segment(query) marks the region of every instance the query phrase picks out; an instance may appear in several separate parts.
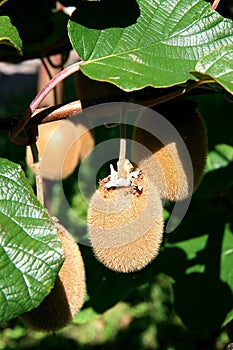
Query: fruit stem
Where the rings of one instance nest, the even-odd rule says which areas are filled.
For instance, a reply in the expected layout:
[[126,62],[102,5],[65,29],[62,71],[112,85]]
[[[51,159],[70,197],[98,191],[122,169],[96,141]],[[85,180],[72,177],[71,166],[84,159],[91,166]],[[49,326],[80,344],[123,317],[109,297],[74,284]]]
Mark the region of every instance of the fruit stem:
[[118,169],[118,178],[127,178],[127,173],[125,169],[125,160],[126,144],[126,140],[122,138],[120,140],[120,151],[119,160],[117,165]]
[[35,143],[31,145],[30,146],[31,150],[33,159],[33,162],[34,164],[39,162],[39,154],[38,149],[36,143]]
[[38,148],[35,142],[34,144],[30,145],[31,150],[33,159],[33,167],[35,171],[35,175],[36,189],[37,197],[43,206],[44,204],[44,198],[43,183],[42,178],[40,174],[40,161],[38,149]]
[[216,10],[217,7],[220,1],[221,0],[215,0],[211,6],[211,10]]
[[122,178],[126,179],[127,177],[127,173],[125,168],[126,154],[126,126],[124,122],[125,120],[125,105],[123,105],[120,112],[120,143],[119,156],[119,160],[117,165],[118,169],[118,178]]
[[40,174],[40,162],[36,163],[34,163],[33,166],[35,170],[35,174],[36,188],[37,197],[41,204],[44,206],[44,198],[43,183],[42,178]]
[[44,87],[36,96],[30,104],[20,120],[19,121],[9,133],[9,137],[11,141],[17,144],[23,145],[27,145],[29,140],[25,138],[20,136],[19,135],[25,127],[29,121],[31,117],[40,104],[47,95],[57,84],[61,82],[66,78],[79,70],[80,66],[83,62],[81,59],[80,61],[73,64],[67,67],[55,75]]
[[[44,68],[47,73],[48,76],[51,81],[52,77],[52,76],[48,66],[46,63],[45,59],[43,58],[41,58],[41,61]],[[53,94],[54,104],[56,105],[58,104],[57,99],[57,87],[55,86],[53,90]]]
[[67,67],[55,75],[44,87],[37,95],[34,99],[30,104],[25,114],[30,114],[30,116],[34,113],[36,109],[43,100],[48,93],[59,83],[72,74],[78,71],[80,67],[80,64],[84,62],[80,60],[80,61],[73,64]]

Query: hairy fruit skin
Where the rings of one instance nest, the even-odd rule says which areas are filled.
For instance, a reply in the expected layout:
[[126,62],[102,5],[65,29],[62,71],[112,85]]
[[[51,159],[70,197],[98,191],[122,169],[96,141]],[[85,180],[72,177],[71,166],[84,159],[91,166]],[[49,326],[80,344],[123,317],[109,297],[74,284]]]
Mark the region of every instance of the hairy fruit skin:
[[[139,167],[157,187],[160,197],[172,201],[182,200],[190,196],[198,186],[202,178],[206,162],[207,148],[207,136],[205,124],[202,118],[192,103],[186,102],[174,106],[173,108],[160,108],[159,112],[165,117],[178,132],[179,138],[171,138],[168,143],[164,144],[154,135],[150,134],[148,131],[138,127],[135,127],[133,139],[139,144],[142,145],[148,149],[147,156],[140,154],[140,148],[136,145],[133,150],[133,157],[137,156]],[[184,145],[180,141],[180,137],[183,139]],[[169,130],[166,132],[169,134]]]
[[58,274],[58,276],[54,286],[50,293],[42,302],[38,307],[30,311],[19,316],[22,321],[28,326],[36,330],[43,331],[56,331],[64,327],[68,324],[81,308],[84,302],[85,295],[86,291],[84,263],[78,246],[71,235],[66,231],[64,227],[59,224],[56,224],[57,230],[63,246],[65,254],[65,260]]
[[141,182],[143,189],[140,194],[132,192],[131,187],[125,187],[115,188],[108,190],[101,183],[99,188],[94,194],[89,204],[87,223],[88,223],[88,230],[93,250],[97,259],[107,267],[112,270],[125,273],[140,270],[153,260],[157,256],[162,241],[163,225],[163,217],[162,204],[155,187],[147,182],[144,176]]

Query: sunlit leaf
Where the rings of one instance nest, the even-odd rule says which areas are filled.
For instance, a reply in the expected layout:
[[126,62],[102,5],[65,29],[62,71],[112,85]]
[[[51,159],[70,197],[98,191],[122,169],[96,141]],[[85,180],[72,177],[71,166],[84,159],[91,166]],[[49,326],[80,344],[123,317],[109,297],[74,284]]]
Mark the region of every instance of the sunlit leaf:
[[[205,60],[206,55],[212,54],[212,62],[217,64],[219,47],[222,51],[222,56],[229,57],[233,38],[233,26],[232,21],[224,18],[214,11],[210,11],[210,6],[202,0],[191,1],[187,0],[160,1],[148,0],[138,0],[140,15],[132,25],[118,27],[114,21],[114,27],[108,27],[101,29],[95,29],[87,24],[81,26],[83,13],[79,9],[74,13],[68,25],[69,36],[74,49],[85,62],[81,68],[84,73],[93,79],[110,82],[127,91],[142,88],[149,85],[156,87],[166,87],[183,83],[190,79],[195,79],[190,72],[196,69],[197,63]],[[218,76],[224,73],[224,86],[230,87],[232,77],[226,75],[226,70],[223,63],[218,70]],[[94,23],[98,28],[98,15]],[[93,16],[89,8],[90,16],[93,20]],[[203,72],[208,68],[204,67]]]
[[0,321],[7,320],[38,306],[45,297],[50,291],[54,284],[56,277],[64,258],[62,246],[53,222],[46,209],[44,209],[34,194],[26,179],[22,170],[19,166],[1,157],[0,162],[0,267]]
[[208,74],[210,78],[211,78],[217,82],[229,92],[233,93],[233,67],[232,63],[233,53],[233,45],[229,45],[228,47],[221,47],[207,55],[199,61],[197,63],[196,67],[196,71],[192,73],[200,79],[202,80],[204,75]]

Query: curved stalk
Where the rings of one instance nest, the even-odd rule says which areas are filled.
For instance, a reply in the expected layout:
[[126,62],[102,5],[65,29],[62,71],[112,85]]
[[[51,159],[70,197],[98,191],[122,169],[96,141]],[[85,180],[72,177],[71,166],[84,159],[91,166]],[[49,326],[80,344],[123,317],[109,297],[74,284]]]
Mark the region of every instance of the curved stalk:
[[19,135],[23,130],[29,121],[31,117],[39,105],[50,91],[59,83],[72,74],[78,71],[83,61],[79,61],[74,64],[67,67],[63,70],[54,76],[36,96],[30,104],[26,111],[23,115],[22,117],[12,130],[9,132],[9,136],[12,142],[22,145],[28,145],[29,143],[33,143],[34,140],[30,140],[30,136],[28,139],[20,136]]

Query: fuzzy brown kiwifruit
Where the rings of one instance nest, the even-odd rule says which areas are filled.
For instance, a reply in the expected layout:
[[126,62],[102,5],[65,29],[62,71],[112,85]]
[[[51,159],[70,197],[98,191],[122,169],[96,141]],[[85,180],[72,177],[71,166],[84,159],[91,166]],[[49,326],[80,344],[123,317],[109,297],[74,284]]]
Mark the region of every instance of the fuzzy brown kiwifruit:
[[102,180],[98,189],[94,194],[89,204],[88,215],[87,219],[89,236],[93,250],[97,259],[109,268],[115,271],[126,273],[142,269],[157,256],[162,241],[163,225],[163,211],[161,201],[155,187],[141,174],[140,178],[136,180],[139,187],[132,186],[106,189],[105,184],[106,179]]
[[81,308],[83,304],[86,290],[85,277],[85,272],[83,260],[78,246],[73,237],[67,231],[64,227],[59,224],[56,224],[58,233],[62,243],[65,254],[65,260],[58,274],[58,276],[54,286],[50,293],[42,302],[38,307],[30,311],[19,316],[20,319],[28,326],[36,330],[43,331],[56,331],[64,327],[68,324]]
[[[135,145],[133,152],[133,159],[138,159],[138,165],[142,170],[155,185],[157,187],[160,197],[172,201],[183,200],[192,194],[198,186],[202,178],[206,162],[207,148],[207,136],[205,124],[202,118],[193,104],[187,101],[182,103],[159,109],[159,111],[173,126],[178,132],[185,144],[180,143],[180,139],[172,136],[169,140],[169,127],[167,131],[169,141],[165,145],[156,136],[141,128],[135,127],[133,139],[139,143]],[[140,152],[140,147],[137,145],[144,145],[150,152],[146,155]]]
[[[80,142],[77,136],[77,128],[75,124],[68,120],[63,120],[39,125],[39,137],[37,143],[40,159],[41,157],[40,168],[40,173],[42,177],[51,180],[63,179],[69,176],[74,170],[78,163],[80,148]],[[29,146],[27,146],[26,160],[29,167],[34,171],[33,166],[33,160],[31,150]]]

